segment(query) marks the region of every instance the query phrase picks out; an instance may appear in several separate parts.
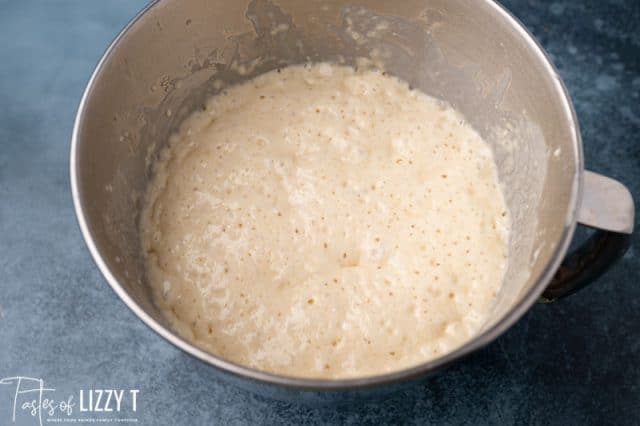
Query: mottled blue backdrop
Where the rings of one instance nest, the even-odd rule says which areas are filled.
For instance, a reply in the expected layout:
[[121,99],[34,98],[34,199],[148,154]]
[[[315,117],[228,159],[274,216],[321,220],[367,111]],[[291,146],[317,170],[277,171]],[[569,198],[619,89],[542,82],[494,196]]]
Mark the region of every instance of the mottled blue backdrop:
[[[535,307],[502,338],[436,378],[381,400],[334,407],[313,408],[269,400],[218,382],[211,368],[182,353],[145,327],[113,293],[91,260],[76,224],[69,190],[68,153],[73,119],[82,90],[98,58],[122,26],[145,4],[139,0],[0,0],[0,379],[12,376],[42,377],[55,392],[47,393],[58,400],[73,394],[77,405],[79,389],[139,389],[136,414],[127,405],[119,417],[136,417],[142,425],[329,423],[572,424],[632,424],[640,422],[640,261],[637,248],[632,248],[616,268],[589,288],[555,305]],[[526,24],[551,54],[574,99],[583,132],[588,168],[625,181],[638,201],[640,195],[640,1],[636,0],[569,0],[554,2],[538,0],[506,0],[504,4]],[[15,385],[0,385],[0,425],[10,425]],[[18,408],[17,424],[34,424],[37,420]]]

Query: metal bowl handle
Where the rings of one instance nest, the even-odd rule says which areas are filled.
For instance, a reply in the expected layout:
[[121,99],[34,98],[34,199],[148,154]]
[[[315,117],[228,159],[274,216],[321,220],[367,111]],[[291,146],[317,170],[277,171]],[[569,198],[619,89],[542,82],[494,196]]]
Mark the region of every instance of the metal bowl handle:
[[584,175],[584,189],[582,202],[578,215],[578,222],[582,225],[597,229],[598,230],[579,247],[568,255],[563,262],[541,297],[540,302],[549,303],[572,294],[597,279],[622,257],[630,246],[630,238],[634,225],[634,205],[632,197],[628,189],[619,182],[607,177],[592,172],[586,171]]

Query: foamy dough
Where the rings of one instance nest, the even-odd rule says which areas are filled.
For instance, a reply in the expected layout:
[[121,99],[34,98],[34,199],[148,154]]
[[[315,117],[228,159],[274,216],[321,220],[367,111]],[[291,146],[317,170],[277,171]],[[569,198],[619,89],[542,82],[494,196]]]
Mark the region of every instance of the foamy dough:
[[469,340],[481,327],[502,284],[506,263],[509,219],[490,148],[454,109],[379,71],[359,71],[343,66],[319,64],[286,68],[262,75],[212,98],[183,123],[157,161],[141,224],[143,245],[155,301],[177,332],[203,349],[235,363],[270,372],[300,377],[335,378],[366,376],[403,369],[442,356]]

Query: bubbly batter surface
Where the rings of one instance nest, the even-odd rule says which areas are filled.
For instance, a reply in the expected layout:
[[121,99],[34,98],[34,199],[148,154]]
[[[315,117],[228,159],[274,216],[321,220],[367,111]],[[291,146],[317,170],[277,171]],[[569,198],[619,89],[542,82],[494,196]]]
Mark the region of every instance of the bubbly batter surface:
[[326,64],[290,67],[267,73],[210,99],[204,109],[193,113],[171,138],[156,165],[141,226],[149,279],[156,302],[178,332],[204,349],[232,361],[263,370],[293,376],[335,378],[371,375],[402,369],[441,356],[467,341],[481,326],[502,283],[507,254],[508,217],[490,148],[455,110],[382,73]]

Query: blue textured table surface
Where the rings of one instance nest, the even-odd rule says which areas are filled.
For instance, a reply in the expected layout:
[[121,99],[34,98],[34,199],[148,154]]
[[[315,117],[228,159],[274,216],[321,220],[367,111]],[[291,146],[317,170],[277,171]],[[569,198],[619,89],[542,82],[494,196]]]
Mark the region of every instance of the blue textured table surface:
[[[182,353],[144,326],[112,292],[89,256],[76,223],[69,190],[68,157],[71,129],[79,98],[92,69],[111,39],[145,2],[138,0],[98,1],[76,0],[44,1],[0,0],[0,379],[13,376],[42,377],[57,395],[76,394],[79,389],[139,389],[136,416],[142,424],[355,423],[548,424],[631,424],[640,422],[640,249],[632,249],[612,271],[589,288],[557,304],[536,306],[500,339],[439,376],[378,401],[357,403],[336,407],[312,408],[266,399],[217,381],[211,368]],[[522,20],[551,54],[573,97],[582,127],[588,168],[624,181],[638,200],[640,196],[640,5],[637,0],[568,0],[555,3],[537,0],[507,0],[504,4]],[[0,425],[10,424],[15,385],[0,386]],[[18,407],[16,424],[37,424],[37,419]]]

